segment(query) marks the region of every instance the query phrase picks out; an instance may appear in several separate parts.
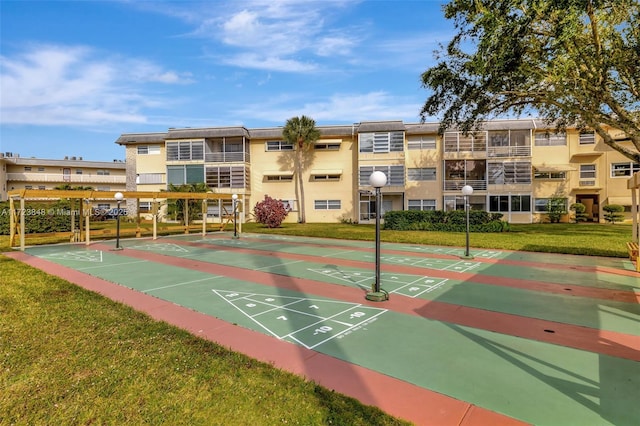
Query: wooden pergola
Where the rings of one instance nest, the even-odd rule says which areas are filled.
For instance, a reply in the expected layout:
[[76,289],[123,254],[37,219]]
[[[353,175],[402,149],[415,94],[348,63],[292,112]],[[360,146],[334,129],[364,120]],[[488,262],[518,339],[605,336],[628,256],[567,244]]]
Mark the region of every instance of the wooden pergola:
[[632,208],[631,212],[632,214],[632,242],[637,243],[639,242],[640,234],[639,228],[640,224],[640,206],[639,208],[640,200],[640,172],[637,172],[628,180],[627,185],[628,189],[631,190]]
[[[10,206],[10,247],[17,247],[15,241],[18,237],[20,250],[25,251],[25,230],[26,200],[48,202],[66,199],[70,201],[72,210],[70,213],[71,231],[66,233],[72,242],[78,242],[84,240],[88,246],[91,240],[90,219],[93,213],[91,204],[97,201],[114,201],[116,192],[110,191],[76,190],[41,190],[25,189],[9,191],[8,195]],[[152,209],[153,239],[157,239],[158,223],[158,215],[160,203],[169,200],[185,200],[184,218],[185,216],[184,230],[186,234],[192,228],[188,222],[189,212],[189,201],[202,201],[202,233],[206,235],[207,223],[207,205],[208,201],[232,200],[232,194],[185,192],[175,192],[161,191],[157,192],[141,191],[117,191],[122,193],[125,200],[136,199],[136,237],[141,237],[141,224],[140,199],[151,200]],[[237,211],[220,215],[220,231],[232,221]],[[78,224],[79,228],[76,228],[76,217],[79,217]],[[234,203],[236,210],[239,203]],[[100,234],[105,235],[104,230]]]

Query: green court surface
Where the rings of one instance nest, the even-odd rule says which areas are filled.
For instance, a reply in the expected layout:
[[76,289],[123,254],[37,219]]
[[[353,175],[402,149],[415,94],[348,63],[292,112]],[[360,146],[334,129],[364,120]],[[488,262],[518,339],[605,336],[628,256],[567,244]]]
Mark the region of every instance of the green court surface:
[[[527,422],[540,425],[640,425],[640,361],[598,353],[426,318],[388,309],[385,304],[357,303],[277,286],[278,281],[294,278],[307,280],[318,287],[336,285],[353,289],[354,294],[363,294],[374,278],[372,243],[246,234],[236,240],[226,234],[208,237],[192,235],[151,240],[125,240],[124,250],[114,251],[102,244],[96,246],[66,245],[28,248],[27,253],[268,335],[506,415]],[[383,286],[393,298],[433,301],[614,332],[640,337],[640,304],[575,296],[473,281],[474,276],[533,280],[544,283],[561,283],[640,294],[640,278],[631,275],[581,268],[599,266],[624,270],[623,260],[480,250],[472,250],[475,260],[460,260],[461,249],[384,243],[381,257]],[[244,280],[214,271],[217,264],[247,270]],[[169,259],[193,260],[212,266],[211,272],[179,265]],[[252,272],[272,273],[274,285],[264,285],[251,280]],[[410,266],[412,273],[384,271],[392,265]],[[145,260],[144,253],[166,256],[167,263],[157,256]],[[499,263],[508,259],[529,264]]]

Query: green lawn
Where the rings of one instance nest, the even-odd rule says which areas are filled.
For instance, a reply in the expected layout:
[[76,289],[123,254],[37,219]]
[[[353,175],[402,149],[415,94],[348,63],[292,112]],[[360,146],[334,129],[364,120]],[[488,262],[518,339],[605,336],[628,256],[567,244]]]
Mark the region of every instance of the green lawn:
[[[398,420],[327,389],[199,338],[62,280],[0,255],[0,424],[203,424],[256,424],[347,425],[402,424]],[[631,226],[626,224],[541,224],[537,225],[513,225],[511,232],[499,234],[471,234],[471,247],[626,257],[625,242],[631,239]],[[367,240],[373,241],[375,234],[374,226],[345,224],[286,224],[277,229],[269,229],[257,224],[245,224],[242,231]],[[465,244],[465,233],[383,231],[381,235],[382,241],[460,246]],[[0,251],[9,250],[7,236],[0,236]],[[38,242],[56,242],[49,238]]]

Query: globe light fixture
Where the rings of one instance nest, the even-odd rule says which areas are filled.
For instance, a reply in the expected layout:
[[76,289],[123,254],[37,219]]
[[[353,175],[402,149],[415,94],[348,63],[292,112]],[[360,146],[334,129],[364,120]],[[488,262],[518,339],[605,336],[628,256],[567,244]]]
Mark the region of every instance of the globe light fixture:
[[462,189],[462,193],[464,197],[465,208],[466,218],[466,245],[465,254],[463,258],[467,259],[471,259],[474,257],[470,255],[469,246],[469,230],[470,226],[469,221],[469,211],[470,209],[469,198],[473,193],[473,188],[469,185],[465,185]]
[[381,188],[387,184],[387,177],[382,171],[374,171],[370,176],[369,181],[370,185],[375,189],[375,199],[376,209],[375,213],[376,217],[375,246],[375,281],[372,287],[372,291],[368,292],[366,296],[366,300],[377,301],[384,301],[389,299],[389,295],[385,290],[381,289],[380,278],[380,227],[381,205]]

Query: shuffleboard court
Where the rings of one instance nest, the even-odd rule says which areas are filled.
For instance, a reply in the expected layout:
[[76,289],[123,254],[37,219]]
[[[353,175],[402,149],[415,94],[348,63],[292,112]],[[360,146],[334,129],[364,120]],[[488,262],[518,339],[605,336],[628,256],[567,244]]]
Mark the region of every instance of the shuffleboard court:
[[[472,281],[486,279],[510,279],[509,265],[498,263],[512,255],[493,250],[473,260],[456,259],[446,248],[420,251],[419,246],[396,245],[383,250],[381,281],[390,294],[389,302],[369,302],[362,297],[373,281],[373,258],[365,242],[330,241],[292,237],[281,238],[253,236],[236,240],[225,233],[203,236],[124,241],[124,250],[114,251],[111,244],[49,246],[29,248],[27,254],[117,284],[260,333],[275,340],[320,353],[523,422],[554,425],[633,425],[640,415],[636,397],[640,392],[640,357],[633,357],[634,348],[640,349],[640,310],[637,302],[623,301],[640,291],[638,277],[623,272],[590,270],[574,257],[565,258],[565,267],[549,268],[550,282],[534,273],[539,264],[517,265],[523,276],[536,275],[542,286],[529,288]],[[541,319],[557,326],[550,334],[568,327],[593,331],[593,345],[581,349],[559,338],[547,341],[518,334],[519,318],[533,322]],[[439,320],[429,314],[439,306],[458,310],[460,317],[472,312],[490,314],[498,322],[512,322],[513,333],[498,332],[480,323]],[[549,292],[553,285],[569,283],[599,290],[596,298]],[[626,355],[615,356],[596,349],[611,335],[616,339],[608,344],[627,346]],[[571,283],[586,276],[591,278],[585,282]],[[620,260],[619,271],[626,271]]]

